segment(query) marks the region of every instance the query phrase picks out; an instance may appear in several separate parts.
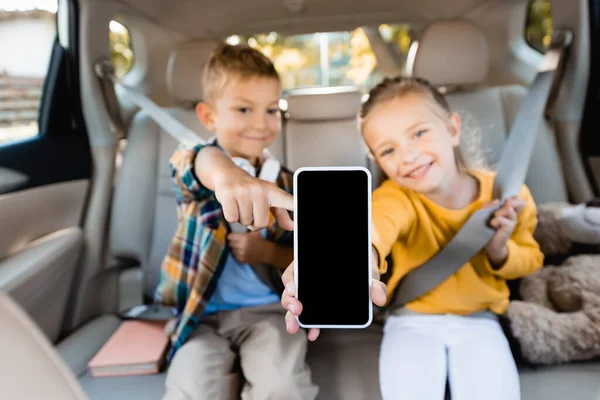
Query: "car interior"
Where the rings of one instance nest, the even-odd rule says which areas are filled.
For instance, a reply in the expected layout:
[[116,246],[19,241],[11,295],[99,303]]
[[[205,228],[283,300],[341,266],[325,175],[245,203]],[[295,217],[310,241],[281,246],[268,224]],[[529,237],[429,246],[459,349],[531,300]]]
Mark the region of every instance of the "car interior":
[[[205,140],[212,136],[196,118],[195,105],[202,100],[201,70],[204,62],[217,42],[248,43],[274,59],[283,82],[281,134],[268,150],[292,171],[303,166],[365,166],[376,176],[382,174],[369,156],[357,128],[356,115],[370,88],[383,77],[401,73],[426,78],[442,90],[469,128],[481,132],[481,143],[490,166],[497,163],[512,125],[538,69],[552,27],[568,28],[573,35],[553,114],[540,128],[525,181],[537,202],[584,202],[597,196],[600,173],[600,144],[596,144],[599,71],[597,58],[600,0],[454,0],[444,1],[270,0],[217,2],[174,0],[58,0],[47,13],[54,36],[48,39],[48,59],[33,115],[1,105],[22,84],[0,75],[0,145],[0,375],[2,398],[119,399],[159,399],[163,395],[166,372],[141,376],[93,378],[86,365],[122,323],[122,313],[138,305],[151,303],[162,260],[178,223],[168,161],[179,143],[146,112],[139,109],[119,87],[114,88],[94,72],[98,62],[111,59],[121,83],[142,93]],[[309,346],[308,359],[321,399],[381,399],[378,378],[378,360],[383,324],[378,320],[363,330],[327,330]],[[522,399],[600,399],[600,361],[592,360],[548,367],[519,366]],[[536,7],[551,14],[551,25],[545,20],[546,33],[537,36],[531,25]],[[16,130],[28,118],[30,130]],[[0,29],[8,12],[0,10]],[[23,105],[31,100],[12,101]]]

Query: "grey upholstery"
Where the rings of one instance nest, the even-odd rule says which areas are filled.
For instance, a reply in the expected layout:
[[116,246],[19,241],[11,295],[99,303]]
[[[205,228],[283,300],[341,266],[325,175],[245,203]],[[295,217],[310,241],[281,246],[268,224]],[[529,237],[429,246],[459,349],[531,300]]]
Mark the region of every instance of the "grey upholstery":
[[[132,122],[127,144],[113,199],[110,233],[110,253],[116,257],[135,260],[139,262],[144,274],[144,293],[150,296],[158,278],[161,263],[176,227],[177,220],[174,197],[169,174],[169,159],[178,143],[167,134],[144,112],[138,112]],[[173,108],[170,112],[186,125],[206,138],[210,136],[197,119],[193,111]]]
[[113,315],[104,315],[89,322],[61,342],[57,347],[57,349],[65,362],[74,374],[78,377],[80,377],[86,374],[87,364],[100,349],[112,334],[117,330],[121,323],[120,319]]
[[[364,331],[349,330],[343,331],[324,331],[318,341],[309,344],[309,352],[308,359],[311,366],[314,378],[320,387],[319,399],[336,400],[348,400],[376,399],[380,398],[377,376],[378,370],[378,357],[381,332],[381,326],[374,325]],[[80,383],[91,400],[139,400],[157,400],[161,398],[164,388],[165,372],[156,375],[125,377],[93,378],[81,368],[88,363],[99,348],[118,327],[118,321],[115,317],[103,316],[89,323],[58,346],[58,350],[72,370],[78,377]]]
[[148,375],[129,377],[116,377],[94,378],[87,374],[79,378],[80,383],[90,400],[160,400],[164,391],[164,386],[166,373]]
[[84,388],[87,395],[90,399],[132,400],[139,399],[157,400],[161,398],[164,390],[164,384],[165,374],[129,377],[116,377],[94,378],[87,373],[87,364],[116,330],[121,322],[116,316],[106,315],[89,322],[69,337],[59,344],[57,348],[60,354],[73,373],[78,377],[80,385]]
[[[435,85],[446,87],[449,91],[446,95],[451,107],[463,117],[463,135],[480,134],[484,155],[491,167],[498,161],[511,126],[527,92],[527,88],[519,85],[513,85],[497,87],[486,87],[484,83],[489,67],[489,57],[486,40],[482,32],[470,22],[459,20],[433,22],[425,31],[422,37],[411,50],[407,64],[412,75],[428,79]],[[526,181],[537,203],[553,201],[567,201],[568,194],[553,130],[547,124],[543,124],[537,134],[537,139]]]
[[77,263],[77,257],[83,242],[83,237],[81,229],[73,227],[50,234],[30,243],[26,248],[19,252],[0,260],[0,290],[7,293],[25,309],[50,340],[57,340],[60,332],[60,325],[68,303],[69,284],[73,278]]
[[209,40],[196,40],[180,44],[173,52],[170,57],[167,67],[167,86],[172,100],[178,104],[185,105],[194,105],[202,100],[202,72],[203,66],[212,50],[216,46],[216,42]]
[[551,400],[556,399],[584,399],[597,400],[600,396],[600,362],[594,361],[592,362],[583,362],[537,369],[521,369],[520,374],[522,397],[523,400],[534,399],[547,399]]
[[[494,166],[499,161],[501,153],[515,117],[528,89],[519,85],[483,88],[476,91],[468,92],[457,91],[448,95],[450,106],[460,114],[463,120],[463,134],[468,135],[477,134],[481,136],[483,155],[490,166]],[[548,125],[544,124],[538,132],[525,182],[531,191],[537,203],[568,200],[566,184],[562,171],[561,163],[555,141],[553,132]]]
[[[169,160],[178,143],[151,119],[145,111],[139,111],[131,122],[127,143],[118,177],[114,195],[109,238],[109,249],[111,256],[139,263],[143,273],[143,292],[150,297],[157,281],[160,265],[176,227],[176,212],[173,193],[170,181]],[[201,70],[204,63],[215,44],[211,41],[199,40],[180,44],[173,52],[169,60],[166,73],[166,80],[170,96],[177,106],[167,110],[172,115],[193,131],[206,139],[213,135],[199,122],[195,112],[195,105],[202,100]]]
[[[309,344],[308,360],[316,382],[320,387],[319,399],[330,400],[376,400],[381,398],[378,385],[378,356],[382,330],[377,324],[365,330],[323,331],[317,341]],[[165,373],[146,376],[104,378],[93,378],[80,369],[87,364],[95,352],[91,350],[99,347],[116,329],[118,322],[115,317],[104,316],[85,325],[72,337],[61,343],[58,348],[60,353],[75,373],[89,398],[93,400],[157,400],[161,398],[164,387]],[[544,367],[537,369],[521,368],[520,372],[522,400],[594,400],[600,393],[600,362],[583,362],[551,367]]]
[[489,60],[489,53],[488,44],[482,32],[471,22],[464,20],[448,20],[434,22],[428,27],[419,40],[412,44],[407,62],[407,74],[425,77],[437,86],[474,84],[478,84],[484,81],[488,72]]
[[378,362],[382,331],[382,327],[376,323],[364,330],[350,330],[322,331],[318,340],[309,344],[308,361],[313,373],[313,379],[320,389],[319,399],[332,400],[354,400],[371,399],[376,400],[381,398],[379,387],[378,373],[379,367]]
[[0,372],[0,398],[5,399],[39,399],[82,400],[86,397],[80,386],[50,342],[31,318],[17,302],[4,293],[0,293]]
[[357,129],[356,116],[360,107],[362,94],[358,88],[352,87],[343,87],[339,88],[321,88],[299,89],[289,91],[287,99],[289,116],[285,127],[285,148],[286,160],[288,167],[294,170],[305,166],[368,166],[366,149]]

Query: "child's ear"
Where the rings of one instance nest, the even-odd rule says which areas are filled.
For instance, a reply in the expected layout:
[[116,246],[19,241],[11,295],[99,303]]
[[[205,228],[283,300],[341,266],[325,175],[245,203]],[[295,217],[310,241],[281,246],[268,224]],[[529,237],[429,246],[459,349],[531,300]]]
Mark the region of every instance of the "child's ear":
[[458,146],[460,142],[461,126],[461,121],[460,117],[457,113],[453,113],[450,115],[449,122],[449,130],[452,136],[452,143],[454,147]]
[[215,132],[215,123],[214,121],[215,113],[213,109],[209,104],[204,102],[200,102],[196,107],[196,113],[198,118],[203,125],[211,132]]

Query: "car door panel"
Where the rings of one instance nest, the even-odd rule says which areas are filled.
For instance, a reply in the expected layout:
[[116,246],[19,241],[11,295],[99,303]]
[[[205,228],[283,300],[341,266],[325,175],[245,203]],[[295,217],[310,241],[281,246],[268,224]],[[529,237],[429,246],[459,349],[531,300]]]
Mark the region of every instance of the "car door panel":
[[[49,338],[54,341],[60,338],[69,299],[81,252],[84,244],[82,226],[86,204],[88,200],[92,166],[91,150],[81,111],[81,103],[78,84],[77,47],[65,48],[55,39],[48,71],[44,81],[38,118],[39,134],[24,140],[0,143],[0,290],[9,293],[31,316]],[[77,28],[74,23],[72,33],[76,39]]]
[[80,249],[83,242],[81,227],[72,227],[54,232],[30,243],[23,249],[0,261],[0,290],[9,294],[24,308],[37,323],[44,333],[53,341],[59,337],[67,301]]

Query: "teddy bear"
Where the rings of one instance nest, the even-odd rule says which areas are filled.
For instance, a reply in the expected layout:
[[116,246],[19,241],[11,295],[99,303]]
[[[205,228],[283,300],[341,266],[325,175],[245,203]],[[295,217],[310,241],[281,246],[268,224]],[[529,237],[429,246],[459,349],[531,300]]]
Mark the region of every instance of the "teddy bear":
[[575,205],[565,203],[549,203],[538,205],[538,223],[534,236],[545,256],[544,267],[532,274],[512,283],[511,300],[504,321],[510,344],[517,361],[530,365],[544,365],[586,360],[600,356],[600,198]]

